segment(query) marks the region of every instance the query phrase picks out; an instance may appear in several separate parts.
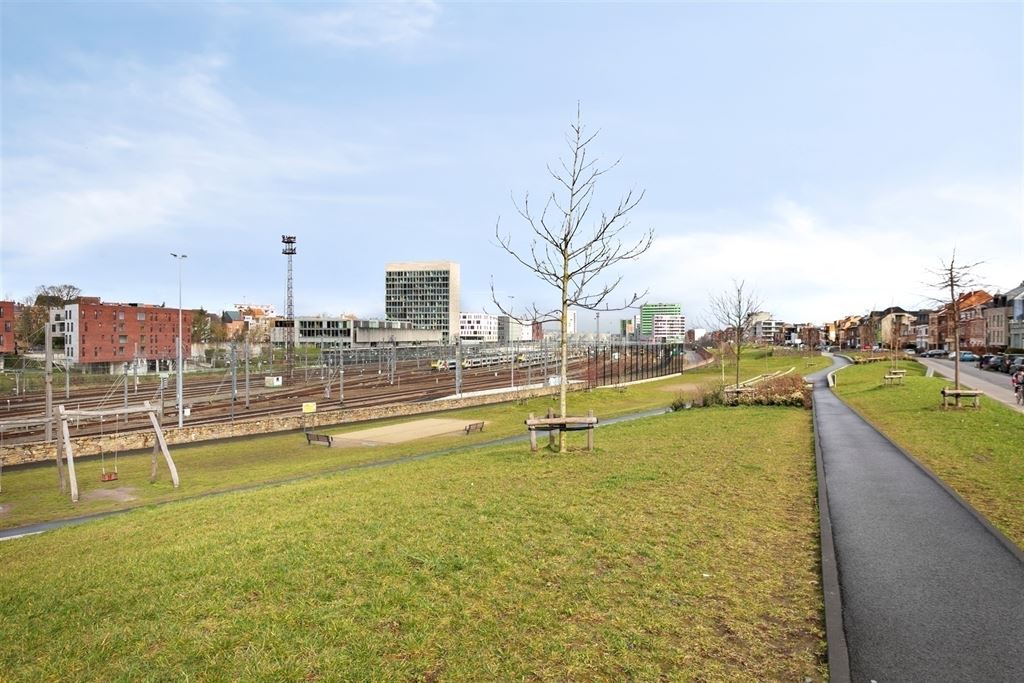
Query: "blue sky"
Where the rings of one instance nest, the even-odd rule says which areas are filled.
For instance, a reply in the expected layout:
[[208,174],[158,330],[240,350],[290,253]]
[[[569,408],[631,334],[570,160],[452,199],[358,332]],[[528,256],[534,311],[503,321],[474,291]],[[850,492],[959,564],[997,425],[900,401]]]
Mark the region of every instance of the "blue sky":
[[499,294],[551,308],[556,297],[493,243],[496,220],[525,246],[526,228],[515,214],[510,195],[540,197],[554,189],[544,167],[564,152],[563,135],[579,103],[601,160],[622,162],[600,183],[596,206],[609,208],[631,187],[647,192],[632,218],[633,235],[653,227],[656,244],[642,259],[621,269],[623,295],[648,289],[650,301],[679,301],[692,322],[706,320],[705,300],[739,278],[758,291],[765,309],[788,321],[822,321],[895,304],[911,307],[927,304],[929,272],[955,249],[964,260],[985,262],[977,274],[995,291],[1024,281],[1023,6],[1019,3],[544,4],[6,3],[2,4],[2,240],[0,296],[21,299],[38,284],[73,283],[104,300],[177,303],[177,268],[169,252],[185,252],[184,305],[218,310],[241,301],[283,304],[286,276],[279,235],[296,234],[295,287],[296,313],[383,315],[383,266],[390,261],[449,259],[462,263],[463,310],[489,309],[491,278]]

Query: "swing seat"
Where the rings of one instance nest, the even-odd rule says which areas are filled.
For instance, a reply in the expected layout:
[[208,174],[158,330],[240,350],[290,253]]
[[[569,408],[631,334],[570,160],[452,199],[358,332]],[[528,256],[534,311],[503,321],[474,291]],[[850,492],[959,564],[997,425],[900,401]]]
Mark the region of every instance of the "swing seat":
[[101,482],[106,482],[113,481],[118,479],[118,472],[105,472],[101,474],[101,479],[100,477]]

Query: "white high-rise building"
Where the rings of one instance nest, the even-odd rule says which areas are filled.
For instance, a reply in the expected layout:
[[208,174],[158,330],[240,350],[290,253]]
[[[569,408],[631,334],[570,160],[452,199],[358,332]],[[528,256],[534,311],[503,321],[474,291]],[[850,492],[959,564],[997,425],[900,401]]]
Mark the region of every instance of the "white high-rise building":
[[409,321],[418,329],[441,330],[443,343],[453,343],[459,329],[460,281],[460,264],[448,261],[428,262],[399,262],[387,264],[385,278],[385,312],[387,320]]
[[496,343],[499,339],[498,331],[499,327],[498,316],[482,313],[460,313],[459,336],[462,341],[468,343]]
[[652,315],[652,337],[655,341],[664,342],[681,342],[685,340],[685,316],[681,315]]
[[568,312],[567,333],[568,336],[574,336],[577,332],[577,312],[571,308]]

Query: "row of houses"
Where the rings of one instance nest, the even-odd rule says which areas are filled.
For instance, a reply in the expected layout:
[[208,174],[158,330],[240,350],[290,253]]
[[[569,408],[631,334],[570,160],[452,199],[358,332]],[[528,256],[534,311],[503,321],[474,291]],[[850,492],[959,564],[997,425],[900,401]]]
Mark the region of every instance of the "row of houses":
[[1019,286],[1004,293],[990,294],[982,290],[966,292],[959,296],[956,301],[931,309],[909,310],[896,306],[862,315],[853,315],[825,325],[824,336],[830,343],[845,348],[872,348],[877,347],[925,350],[952,350],[959,341],[959,348],[979,352],[998,352],[1024,349],[1024,282]]

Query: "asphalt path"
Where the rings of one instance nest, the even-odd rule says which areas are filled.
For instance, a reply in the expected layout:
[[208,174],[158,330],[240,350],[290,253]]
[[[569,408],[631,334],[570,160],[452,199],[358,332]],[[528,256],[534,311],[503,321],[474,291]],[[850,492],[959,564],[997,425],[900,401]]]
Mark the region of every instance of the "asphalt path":
[[[982,390],[988,396],[1024,413],[1024,407],[1017,405],[1011,386],[1010,375],[1005,373],[979,369],[975,363],[969,363],[961,362],[960,367],[961,384],[972,389]],[[917,358],[920,363],[933,371],[937,375],[952,379],[955,373],[953,360]]]
[[821,373],[814,377],[814,411],[840,586],[842,616],[852,681],[1024,681],[1024,556],[925,471],[836,397]]

